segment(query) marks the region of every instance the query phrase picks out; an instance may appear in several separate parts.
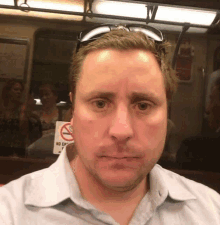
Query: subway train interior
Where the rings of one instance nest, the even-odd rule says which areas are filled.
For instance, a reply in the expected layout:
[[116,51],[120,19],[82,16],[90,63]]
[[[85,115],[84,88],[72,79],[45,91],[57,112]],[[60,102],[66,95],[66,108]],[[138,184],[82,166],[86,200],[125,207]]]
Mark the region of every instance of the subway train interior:
[[[0,184],[4,184],[27,173],[44,168],[52,164],[57,158],[59,154],[55,153],[56,137],[56,132],[63,132],[56,127],[57,121],[69,122],[71,118],[71,103],[69,99],[69,71],[73,52],[76,46],[79,32],[102,24],[134,24],[138,26],[151,26],[161,31],[166,39],[170,44],[167,58],[178,79],[178,87],[176,92],[168,102],[168,120],[166,141],[163,154],[158,164],[182,175],[204,183],[220,192],[220,168],[219,164],[220,152],[220,48],[220,2],[216,0],[207,1],[203,0],[180,1],[164,0],[147,1],[143,0],[43,0],[0,0],[0,140]],[[74,149],[74,142],[68,146]],[[62,140],[59,145],[67,145]]]

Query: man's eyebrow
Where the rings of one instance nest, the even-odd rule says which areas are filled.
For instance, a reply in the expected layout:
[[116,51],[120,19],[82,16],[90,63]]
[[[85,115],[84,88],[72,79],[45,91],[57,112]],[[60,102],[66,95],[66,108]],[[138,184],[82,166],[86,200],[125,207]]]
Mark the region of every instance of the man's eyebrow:
[[160,100],[158,95],[155,94],[151,92],[146,93],[140,92],[132,92],[129,96],[130,100],[131,98],[131,102],[133,102],[143,100],[151,100],[158,101]]
[[[132,92],[126,97],[132,102],[134,102],[144,100],[160,101],[159,96],[157,94],[150,92],[146,93],[142,92]],[[116,93],[112,92],[100,91],[93,91],[87,94],[86,93],[86,98],[103,98],[112,99],[116,98]]]
[[87,96],[91,98],[97,97],[102,98],[109,98],[111,99],[116,97],[116,94],[112,92],[100,91],[93,91],[87,94]]

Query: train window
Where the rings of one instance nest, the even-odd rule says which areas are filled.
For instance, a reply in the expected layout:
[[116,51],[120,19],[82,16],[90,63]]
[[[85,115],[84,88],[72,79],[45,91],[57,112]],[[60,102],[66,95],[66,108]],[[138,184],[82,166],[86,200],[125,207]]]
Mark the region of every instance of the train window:
[[3,156],[13,156],[25,157],[25,150],[27,131],[27,126],[25,112],[26,111],[24,101],[25,101],[23,93],[25,92],[25,86],[24,84],[27,79],[27,70],[29,47],[29,43],[27,39],[11,38],[6,37],[2,37],[0,40],[0,84],[1,90],[0,113],[0,144],[1,148],[0,155]]
[[[70,121],[71,112],[70,108],[68,76],[70,62],[73,50],[76,43],[76,33],[60,31],[39,29],[35,34],[35,42],[33,54],[32,72],[29,88],[27,85],[28,78],[26,73],[27,69],[26,57],[27,53],[27,42],[19,40],[9,41],[6,39],[0,39],[1,51],[1,67],[2,91],[1,114],[0,120],[1,124],[1,133],[0,137],[1,152],[1,156],[44,158],[55,158],[58,156],[53,154],[53,150],[54,136],[56,121]],[[41,145],[41,143],[45,143],[45,146]]]
[[32,76],[30,88],[32,95],[36,102],[34,112],[37,117],[41,126],[41,136],[39,140],[37,134],[33,134],[33,139],[27,148],[26,152],[28,157],[43,158],[49,157],[50,158],[57,157],[57,155],[53,154],[54,139],[55,133],[56,121],[70,121],[71,110],[71,106],[69,98],[69,89],[68,78],[69,68],[73,50],[75,48],[76,40],[76,33],[72,32],[67,32],[52,30],[39,30],[35,36],[35,41]]

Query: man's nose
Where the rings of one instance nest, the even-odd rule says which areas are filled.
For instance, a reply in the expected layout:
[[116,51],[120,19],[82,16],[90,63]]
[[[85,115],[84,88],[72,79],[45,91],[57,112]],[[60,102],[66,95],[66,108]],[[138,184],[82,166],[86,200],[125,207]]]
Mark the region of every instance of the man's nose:
[[131,118],[132,119],[130,114],[129,111],[126,106],[121,106],[119,107],[118,107],[114,115],[114,117],[112,120],[111,126],[109,132],[110,136],[113,137],[119,141],[124,141],[130,139],[133,135],[133,131]]

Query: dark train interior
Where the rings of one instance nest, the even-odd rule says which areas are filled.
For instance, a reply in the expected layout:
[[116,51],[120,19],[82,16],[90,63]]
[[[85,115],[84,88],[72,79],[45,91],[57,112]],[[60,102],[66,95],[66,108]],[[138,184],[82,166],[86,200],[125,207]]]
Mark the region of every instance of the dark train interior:
[[[208,185],[220,192],[220,167],[218,161],[220,145],[220,81],[217,99],[213,99],[213,84],[220,76],[220,2],[216,0],[207,1],[203,0],[180,1],[166,0],[153,0],[149,2],[144,0],[111,0],[6,0],[0,0],[0,73],[1,111],[0,118],[7,118],[0,125],[0,184],[4,184],[27,173],[44,168],[52,164],[57,158],[59,154],[54,154],[54,138],[56,121],[62,121],[69,122],[71,118],[71,104],[69,98],[69,69],[73,50],[76,45],[78,33],[82,30],[103,23],[129,23],[153,26],[161,31],[170,43],[168,55],[170,63],[178,76],[178,88],[168,105],[168,130],[164,152],[158,163],[164,167],[190,178]],[[20,104],[13,112],[16,119],[8,116],[4,105],[10,97],[6,87],[13,80],[17,80],[13,85],[20,89]],[[47,113],[42,100],[44,96],[51,94],[54,102]],[[45,136],[48,141],[41,141]],[[51,117],[44,115],[49,112]],[[17,132],[11,132],[14,128]],[[6,110],[11,111],[10,107]]]

